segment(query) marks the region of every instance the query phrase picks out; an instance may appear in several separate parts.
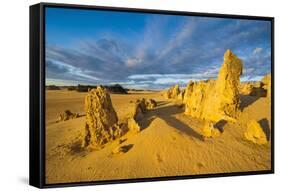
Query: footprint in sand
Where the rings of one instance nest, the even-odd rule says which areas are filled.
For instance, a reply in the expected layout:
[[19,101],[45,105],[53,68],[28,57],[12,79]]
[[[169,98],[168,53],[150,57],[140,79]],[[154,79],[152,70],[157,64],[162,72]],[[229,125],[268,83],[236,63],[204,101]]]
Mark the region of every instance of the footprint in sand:
[[163,161],[163,160],[160,154],[158,153],[157,152],[156,157],[157,161],[160,163],[164,162]]
[[196,164],[197,169],[201,169],[204,168],[204,164],[199,162],[199,163]]

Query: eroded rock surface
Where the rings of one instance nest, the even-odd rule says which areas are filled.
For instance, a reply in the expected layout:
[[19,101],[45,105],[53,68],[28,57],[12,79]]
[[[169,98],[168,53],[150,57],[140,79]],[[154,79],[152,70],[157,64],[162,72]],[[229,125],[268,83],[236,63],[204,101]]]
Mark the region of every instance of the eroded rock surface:
[[179,94],[180,94],[180,90],[179,85],[176,85],[171,87],[167,90],[166,94],[166,98],[171,99],[177,99]]
[[190,82],[187,86],[185,93],[184,99],[186,104],[185,114],[195,117],[208,120],[214,121],[218,121],[222,119],[233,121],[235,121],[239,108],[240,103],[238,86],[240,82],[240,76],[242,73],[242,61],[235,55],[229,50],[227,50],[224,55],[224,62],[220,70],[217,80],[212,80],[194,82]]
[[145,104],[147,109],[152,109],[156,107],[157,106],[157,102],[153,99],[145,99]]
[[142,99],[136,101],[134,107],[133,111],[131,115],[128,119],[128,128],[130,131],[131,132],[136,133],[141,131],[141,126],[140,128],[139,122],[143,119],[146,112],[150,109],[152,109],[156,107],[157,106],[157,102],[155,100],[151,99],[146,99],[142,98]]
[[92,89],[88,94],[85,99],[86,122],[85,129],[85,135],[83,145],[86,146],[99,147],[121,136],[125,133],[123,128],[119,126],[117,122],[118,122],[117,115],[114,109],[109,95],[104,88],[100,87],[95,88],[97,89]]

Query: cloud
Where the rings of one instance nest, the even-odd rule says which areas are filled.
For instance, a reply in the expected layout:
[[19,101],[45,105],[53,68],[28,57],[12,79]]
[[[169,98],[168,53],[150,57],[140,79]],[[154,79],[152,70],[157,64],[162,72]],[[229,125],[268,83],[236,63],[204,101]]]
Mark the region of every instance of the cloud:
[[256,55],[261,53],[263,49],[261,48],[255,48],[253,51],[253,55]]
[[212,78],[216,78],[223,60],[223,55],[226,50],[230,49],[242,59],[244,63],[243,79],[251,80],[270,72],[271,68],[271,60],[270,23],[263,21],[227,19],[218,19],[199,17],[181,17],[152,15],[147,17],[142,27],[137,29],[131,28],[136,31],[132,37],[126,33],[104,37],[100,36],[84,39],[77,34],[72,34],[75,38],[80,39],[79,43],[70,47],[68,46],[51,44],[47,42],[46,51],[46,69],[47,79],[60,82],[64,80],[69,83],[106,84],[118,83],[122,84],[126,87],[147,87],[155,89],[165,88],[178,82],[182,87],[190,80],[196,80]]
[[130,58],[126,60],[125,63],[126,66],[131,67],[135,66],[143,61],[139,58]]

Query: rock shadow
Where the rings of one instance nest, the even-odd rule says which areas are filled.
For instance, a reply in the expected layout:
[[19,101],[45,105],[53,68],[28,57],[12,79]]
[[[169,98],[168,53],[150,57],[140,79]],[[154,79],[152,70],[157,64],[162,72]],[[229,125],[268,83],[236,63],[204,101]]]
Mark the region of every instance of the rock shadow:
[[[155,116],[151,116],[151,115],[147,113],[143,116],[145,117],[139,121],[138,122],[139,127],[140,125],[140,129],[141,131],[147,128],[148,126],[149,128],[149,126],[155,118]],[[151,111],[146,111],[149,112]]]
[[127,152],[131,149],[132,149],[134,145],[133,144],[130,144],[122,146],[121,145],[120,149],[122,153],[126,153]]
[[241,111],[245,110],[244,109],[252,104],[257,101],[260,97],[258,96],[254,96],[244,95],[240,94],[240,96],[239,94],[241,102],[240,107]]
[[83,147],[82,146],[82,140],[77,140],[75,141],[70,144],[69,144],[68,148],[69,150],[69,154],[72,155],[83,157],[86,156],[86,152],[87,152],[85,148]]
[[262,119],[257,122],[261,125],[261,126],[263,130],[266,135],[267,141],[269,141],[270,137],[270,132],[269,121],[265,118]]
[[221,133],[225,132],[224,131],[224,127],[227,123],[227,121],[223,119],[214,124],[214,128],[218,129],[220,132]]
[[162,107],[160,108],[156,108],[152,110],[148,111],[147,116],[150,119],[155,119],[155,117],[157,117],[163,119],[168,124],[172,127],[183,133],[196,139],[202,141],[204,141],[203,136],[197,132],[189,126],[181,121],[172,116],[175,114],[181,113],[184,111],[176,105],[171,105],[169,106]]

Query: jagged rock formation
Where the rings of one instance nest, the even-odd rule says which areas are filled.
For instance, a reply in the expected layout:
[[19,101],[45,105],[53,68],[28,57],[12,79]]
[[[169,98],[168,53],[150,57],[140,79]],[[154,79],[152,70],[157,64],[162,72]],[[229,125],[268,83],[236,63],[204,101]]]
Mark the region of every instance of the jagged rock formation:
[[59,115],[58,121],[66,121],[70,119],[74,119],[79,117],[79,114],[77,113],[73,113],[69,110],[65,110],[62,114]]
[[177,99],[178,95],[179,93],[180,95],[180,90],[179,85],[176,85],[171,87],[167,90],[166,94],[166,98],[171,99]]
[[217,80],[212,80],[194,82],[190,82],[187,87],[185,93],[184,99],[186,104],[185,114],[193,116],[198,118],[205,119],[213,121],[218,121],[222,119],[233,121],[235,121],[239,108],[240,103],[238,86],[240,82],[240,76],[242,73],[242,61],[235,55],[229,50],[227,50],[224,55],[224,62],[220,70]]
[[92,89],[88,94],[85,99],[86,122],[85,129],[85,134],[84,139],[83,146],[99,147],[123,135],[125,131],[118,123],[117,115],[114,109],[109,95],[103,87],[97,87],[96,89]]
[[250,141],[257,144],[266,144],[267,142],[267,136],[260,124],[257,121],[253,120],[252,120],[247,123],[247,128],[245,133],[244,134],[245,138]]
[[147,109],[152,109],[156,107],[157,106],[157,102],[153,99],[150,99],[146,100],[145,98],[145,104]]
[[185,89],[181,90],[177,97],[178,100],[183,101],[184,101],[185,91]]
[[134,109],[132,115],[133,119],[137,120],[135,121],[141,120],[144,116],[144,114],[147,110],[145,100],[144,98],[140,100],[137,100],[134,106]]
[[145,112],[147,112],[148,109],[152,109],[156,107],[157,106],[157,102],[155,100],[151,99],[145,100],[147,99],[142,98],[142,99],[136,101],[135,105],[134,106],[133,112],[131,116],[131,117],[128,118],[128,127],[130,131],[136,133],[141,131],[141,128],[139,124],[139,121],[143,119]]

